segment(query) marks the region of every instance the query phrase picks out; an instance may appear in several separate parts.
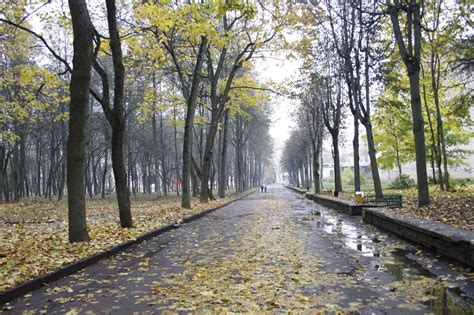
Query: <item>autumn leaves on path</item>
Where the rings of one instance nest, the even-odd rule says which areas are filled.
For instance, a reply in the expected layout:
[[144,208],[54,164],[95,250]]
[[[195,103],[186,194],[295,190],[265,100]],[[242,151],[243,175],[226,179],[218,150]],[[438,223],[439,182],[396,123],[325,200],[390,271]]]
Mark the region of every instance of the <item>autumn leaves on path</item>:
[[16,312],[27,310],[50,313],[77,312],[156,312],[166,310],[191,312],[196,311],[225,312],[326,310],[331,311],[367,311],[424,312],[444,307],[453,310],[469,312],[469,298],[456,298],[457,304],[452,303],[453,291],[447,287],[469,287],[470,275],[458,267],[447,270],[442,277],[434,275],[399,254],[412,251],[417,258],[433,266],[447,268],[448,264],[437,265],[436,259],[391,236],[361,224],[358,220],[314,205],[280,186],[270,186],[268,193],[256,193],[210,214],[199,220],[146,242],[110,259],[105,260],[75,275],[63,279],[12,303],[9,307]]

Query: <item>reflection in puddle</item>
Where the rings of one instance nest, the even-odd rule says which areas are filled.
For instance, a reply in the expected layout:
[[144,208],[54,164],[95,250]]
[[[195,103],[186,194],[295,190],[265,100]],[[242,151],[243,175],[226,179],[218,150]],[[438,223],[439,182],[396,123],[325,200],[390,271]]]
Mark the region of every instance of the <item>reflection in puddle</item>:
[[447,288],[440,284],[439,286],[429,289],[429,295],[434,297],[425,303],[431,311],[432,310],[436,314],[474,314],[474,301],[462,298],[462,292],[457,288]]
[[406,264],[386,264],[385,266],[381,265],[383,266],[378,270],[382,270],[394,276],[396,282],[397,281],[410,280],[415,278],[419,278],[420,274],[417,269],[407,268]]
[[346,221],[342,218],[338,218],[327,213],[321,209],[321,224],[319,221],[317,225],[318,228],[322,227],[326,233],[331,234],[339,235],[343,237],[343,244],[347,247],[351,249],[356,250],[360,252],[365,256],[372,256],[379,257],[381,253],[374,249],[373,244],[373,240],[364,234],[354,225]]
[[408,258],[407,255],[409,252],[406,250],[399,248],[398,248],[391,252],[392,256],[395,256],[397,259],[399,268],[409,268],[416,271],[412,271],[415,273],[422,276],[429,277],[435,277],[435,275],[431,272],[425,268],[416,261]]
[[[450,288],[440,283],[433,287],[427,288],[425,294],[430,297],[424,304],[435,314],[474,314],[474,302],[465,296],[465,294],[458,288]],[[428,277],[432,278],[436,277],[430,272],[419,265],[414,265],[413,261],[406,259],[406,263],[391,263],[383,265],[375,265],[375,269],[378,271],[388,273],[394,277],[394,281],[406,283]],[[401,255],[395,254],[400,257]]]

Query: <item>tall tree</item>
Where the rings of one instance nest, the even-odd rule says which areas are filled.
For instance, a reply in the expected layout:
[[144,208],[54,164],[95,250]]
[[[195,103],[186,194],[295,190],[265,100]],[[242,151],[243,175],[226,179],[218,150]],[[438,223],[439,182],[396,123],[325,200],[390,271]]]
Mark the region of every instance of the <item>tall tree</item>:
[[121,42],[117,22],[117,12],[115,0],[106,0],[107,16],[107,20],[109,32],[109,39],[113,63],[113,108],[111,105],[109,75],[97,58],[97,53],[100,48],[100,39],[98,35],[96,37],[99,44],[97,45],[93,62],[93,66],[101,78],[102,86],[102,97],[92,90],[91,92],[101,105],[107,119],[112,129],[112,148],[111,153],[112,165],[115,181],[121,226],[125,228],[129,228],[133,227],[130,199],[124,157],[125,122],[124,101],[124,88],[125,72],[122,53]]
[[313,76],[309,85],[309,90],[303,92],[301,96],[301,104],[298,109],[300,125],[304,126],[305,134],[307,134],[311,145],[312,155],[311,153],[312,167],[312,176],[314,188],[316,193],[320,193],[321,189],[320,175],[322,166],[320,163],[320,159],[322,152],[322,147],[324,132],[324,122],[323,118],[324,100],[324,95],[321,89],[321,81],[315,76]]
[[185,125],[183,143],[183,157],[182,192],[182,202],[181,204],[183,208],[191,208],[191,194],[190,183],[193,141],[192,132],[197,101],[200,83],[201,83],[202,73],[201,74],[208,43],[208,38],[203,36],[201,40],[192,77],[193,77],[189,93],[185,91],[185,96],[187,103],[187,109],[185,121]]
[[[220,118],[229,99],[229,94],[232,88],[236,88],[233,84],[236,78],[242,70],[244,64],[248,63],[254,55],[257,48],[265,46],[275,35],[275,31],[267,35],[265,32],[257,31],[261,28],[250,28],[251,22],[255,15],[255,9],[253,4],[236,2],[233,5],[225,4],[225,6],[216,10],[220,11],[225,10],[222,17],[222,31],[218,32],[220,38],[210,42],[210,47],[207,52],[207,74],[210,87],[210,94],[211,120],[209,125],[201,168],[201,184],[200,201],[204,203],[208,201],[209,197],[213,198],[212,191],[209,187],[210,170],[215,139],[217,132]],[[245,42],[236,34],[240,33],[245,34]]]
[[88,241],[89,237],[86,224],[85,193],[85,149],[86,145],[85,140],[85,133],[87,118],[89,110],[91,72],[93,55],[93,47],[94,29],[90,19],[88,8],[85,0],[69,0],[69,5],[73,27],[74,39],[73,45],[74,49],[73,65],[70,86],[70,103],[67,172],[68,204],[69,230],[69,238],[70,242],[77,242]]
[[[402,2],[399,0],[387,1],[389,15],[391,20],[395,38],[401,56],[407,70],[410,84],[410,93],[414,140],[415,146],[418,198],[418,206],[424,206],[430,203],[426,162],[426,150],[424,130],[424,124],[421,100],[420,87],[420,71],[422,36],[421,16],[423,1],[413,0]],[[404,28],[401,27],[402,13],[406,14],[406,24]]]
[[334,195],[338,196],[339,192],[342,192],[342,184],[340,164],[339,140],[342,117],[342,110],[343,106],[342,97],[342,84],[340,74],[336,74],[336,77],[330,77],[324,78],[324,96],[323,119],[325,125],[332,138],[332,145],[334,165],[334,176],[335,186]]

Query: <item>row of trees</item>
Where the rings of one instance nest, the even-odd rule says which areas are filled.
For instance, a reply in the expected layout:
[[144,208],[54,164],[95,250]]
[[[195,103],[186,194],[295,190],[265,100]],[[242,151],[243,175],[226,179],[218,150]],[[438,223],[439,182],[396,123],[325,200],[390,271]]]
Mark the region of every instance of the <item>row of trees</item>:
[[301,101],[297,113],[298,128],[293,132],[293,137],[300,137],[300,152],[294,153],[295,140],[290,138],[286,146],[282,162],[283,167],[291,174],[304,174],[306,159],[293,159],[294,154],[304,158],[310,153],[312,160],[312,177],[316,192],[320,191],[320,161],[323,139],[330,138],[334,163],[335,195],[342,190],[339,153],[340,147],[341,130],[347,126],[352,117],[353,134],[354,190],[359,191],[361,182],[359,162],[359,125],[363,126],[367,145],[374,191],[377,196],[383,195],[378,164],[385,168],[398,167],[401,175],[403,162],[416,161],[419,206],[428,205],[429,198],[427,166],[431,164],[433,180],[443,189],[449,189],[449,166],[461,163],[464,154],[468,152],[460,149],[458,145],[467,144],[472,136],[468,128],[472,125],[469,110],[472,99],[472,83],[469,75],[472,70],[472,35],[467,30],[473,23],[467,4],[462,2],[448,3],[441,0],[427,2],[415,0],[405,1],[334,1],[327,0],[320,6],[307,5],[312,15],[319,15],[322,22],[316,25],[312,23],[301,23],[303,27],[319,34],[316,39],[303,35],[303,55],[306,61],[302,69],[305,77],[298,85],[294,96]]
[[[199,196],[202,203],[214,198],[213,189],[217,189],[219,197],[224,198],[226,189],[235,188],[239,193],[264,182],[264,171],[273,152],[269,135],[270,111],[266,87],[259,83],[252,69],[252,60],[276,35],[275,17],[263,12],[258,16],[256,5],[243,1],[198,3],[152,2],[116,4],[115,0],[89,5],[85,1],[69,0],[69,12],[48,3],[37,5],[2,5],[2,124],[0,149],[1,161],[0,195],[5,202],[33,195],[62,198],[67,191],[69,222],[69,238],[71,242],[88,240],[85,202],[86,194],[93,196],[116,192],[121,226],[128,228],[133,227],[130,193],[155,193],[158,197],[173,191],[182,196],[182,207],[191,208],[191,195]],[[32,24],[40,25],[42,32],[33,31]]]

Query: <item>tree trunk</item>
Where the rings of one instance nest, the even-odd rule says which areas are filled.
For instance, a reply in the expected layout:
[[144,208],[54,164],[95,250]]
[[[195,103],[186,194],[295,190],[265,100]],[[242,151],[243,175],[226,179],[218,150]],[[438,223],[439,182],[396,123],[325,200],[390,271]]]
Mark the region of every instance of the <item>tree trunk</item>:
[[[426,88],[425,84],[423,82],[422,86],[423,94],[423,99],[429,127],[431,139],[431,161],[433,176],[433,180],[435,184],[437,183],[436,174],[436,170],[434,165],[434,161],[436,161],[438,172],[438,176],[440,180],[439,182],[441,190],[444,190],[444,184],[442,179],[443,177],[441,165],[441,151],[438,137],[438,143],[436,143],[434,129],[429,108],[428,106]],[[424,71],[422,67],[422,77],[424,80]]]
[[116,188],[119,211],[120,223],[122,228],[132,228],[133,224],[132,220],[129,188],[127,182],[127,173],[124,160],[125,154],[124,150],[125,130],[124,97],[124,87],[125,71],[123,63],[121,43],[117,23],[117,16],[115,0],[106,0],[107,14],[107,20],[109,29],[110,43],[112,54],[114,73],[114,89],[113,112],[112,135],[112,150],[111,154],[112,160],[112,166],[116,184]]
[[381,198],[383,194],[381,183],[376,156],[376,152],[371,121],[370,104],[370,86],[369,63],[369,37],[367,34],[366,39],[366,47],[364,52],[365,70],[364,74],[365,76],[365,103],[366,101],[365,110],[364,125],[366,130],[366,134],[368,147],[371,170],[375,194],[377,197]]
[[320,139],[321,143],[320,148],[320,183],[321,189],[324,189],[323,177],[324,167],[323,161],[322,146],[322,139]]
[[375,145],[373,135],[373,131],[371,123],[369,118],[365,126],[366,130],[367,141],[370,161],[373,182],[375,193],[377,197],[382,197],[383,193],[378,168],[378,162],[377,164]]
[[354,190],[357,191],[361,191],[360,170],[360,164],[359,143],[359,120],[356,113],[354,117],[354,127],[353,148],[353,155],[354,171]]
[[3,190],[0,192],[3,193],[5,198],[5,202],[9,202],[10,200],[9,184],[8,179],[8,168],[10,157],[10,150],[7,151],[4,146],[1,146],[2,150],[1,149],[2,155],[2,167],[1,171],[2,175],[2,184]]
[[416,167],[417,173],[418,201],[419,206],[428,205],[430,201],[426,166],[426,155],[424,131],[424,124],[421,105],[419,79],[419,62],[418,65],[412,64],[409,71],[410,90],[411,100],[413,127],[413,131],[415,142]]
[[397,137],[396,144],[396,160],[399,172],[399,176],[403,175],[402,174],[402,164],[400,159],[400,155],[398,142],[398,138]]
[[320,156],[319,157],[320,153],[319,141],[315,144],[314,142],[312,143],[313,149],[312,164],[313,162],[312,168],[313,174],[314,188],[316,193],[320,193],[321,189],[320,184],[320,176],[319,172],[320,168],[319,160]]
[[73,60],[73,67],[70,84],[70,101],[69,132],[67,160],[68,213],[69,231],[69,242],[76,242],[88,241],[89,237],[86,224],[85,193],[84,179],[85,171],[85,134],[86,124],[89,108],[89,92],[91,75],[92,53],[92,46],[94,33],[92,25],[85,0],[69,0],[69,5],[73,28],[74,38],[73,45],[74,49]]
[[[173,124],[174,134],[175,163],[176,171],[176,193],[178,197],[179,195],[179,187],[181,180],[179,164],[178,146],[177,137],[177,128],[176,124]],[[176,107],[173,107],[173,118],[176,122]]]
[[[393,27],[395,38],[401,55],[407,69],[409,79],[412,117],[415,148],[417,178],[418,198],[418,206],[424,206],[430,203],[426,164],[426,153],[424,131],[424,125],[422,111],[420,92],[420,69],[421,47],[422,42],[421,33],[421,21],[420,4],[414,1],[408,6],[401,8],[399,3],[395,6],[390,7],[389,12]],[[407,40],[408,48],[405,44],[399,21],[399,13],[402,9],[407,15],[407,30],[408,36]]]
[[305,182],[305,186],[304,188],[309,190],[311,184],[309,180],[309,167],[306,158],[305,159],[303,167]]
[[[437,184],[436,171],[434,159],[434,145],[431,145],[430,148],[430,160],[432,171],[433,179],[433,183]],[[440,189],[444,190],[443,188]]]
[[334,169],[334,173],[335,187],[334,196],[338,196],[339,192],[342,192],[342,183],[341,176],[340,161],[340,157],[338,143],[338,134],[334,134],[332,135],[333,141]]
[[20,193],[19,184],[19,142],[15,142],[13,146],[13,157],[11,165],[12,182],[13,198],[14,201],[19,201],[20,199],[19,191]]
[[[87,156],[87,159],[85,171],[85,180],[87,192],[89,196],[89,198],[93,198],[92,188],[92,184],[90,178],[90,173],[91,157],[90,154],[88,158]],[[48,184],[47,193],[46,192],[45,197],[47,196],[49,197],[50,196],[51,186],[52,185]]]
[[193,197],[197,197],[199,195],[198,182],[198,178],[196,174],[196,172],[194,168],[192,168],[191,173],[192,191],[192,195]]
[[26,149],[27,133],[25,132],[24,127],[23,128],[22,126],[20,136],[21,134],[21,138],[19,142],[19,196],[24,198],[27,192],[27,181],[26,158]]
[[160,112],[160,147],[162,148],[161,153],[161,163],[162,169],[161,167],[162,173],[162,188],[164,196],[168,196],[168,169],[166,161],[166,157],[164,149],[164,131],[163,129],[164,125],[163,112]]
[[41,143],[39,135],[36,142],[36,174],[37,178],[36,185],[36,193],[37,197],[42,195],[41,188],[41,175],[42,155],[42,148]]
[[105,149],[104,158],[104,163],[102,176],[101,185],[101,198],[104,199],[105,199],[106,187],[106,181],[108,169],[108,148]]
[[441,174],[441,163],[438,164],[441,184],[444,180],[444,187],[448,192],[450,188],[449,181],[448,163],[447,159],[446,142],[445,138],[441,111],[440,106],[439,96],[440,64],[440,60],[438,54],[432,51],[431,64],[430,62],[432,87],[436,109],[437,134],[438,142],[438,146],[439,160],[441,160],[441,154],[443,158],[444,178]]
[[194,122],[195,110],[197,102],[198,90],[201,81],[200,74],[204,60],[205,54],[206,53],[208,38],[202,37],[193,75],[193,80],[190,94],[187,100],[187,111],[185,121],[185,127],[183,141],[183,169],[182,192],[182,202],[181,204],[183,208],[191,208],[191,199],[190,182],[191,170],[192,144],[192,133]]
[[153,114],[152,119],[152,129],[153,145],[153,149],[155,172],[155,190],[157,198],[161,198],[161,191],[160,176],[159,171],[160,157],[159,153],[158,136],[156,122],[156,116],[157,115]]
[[100,156],[98,156],[96,161],[93,160],[92,169],[92,180],[94,188],[94,194],[95,196],[99,194],[98,175],[98,169],[100,161]]
[[60,186],[58,196],[58,201],[62,200],[64,195],[64,190],[66,174],[66,167],[65,162],[67,147],[67,134],[66,125],[64,121],[61,121],[61,132],[62,136],[61,140],[62,150],[62,155],[60,163],[61,163],[60,182]]
[[219,158],[220,160],[220,168],[218,174],[219,178],[218,179],[218,194],[219,198],[225,198],[225,192],[227,184],[227,171],[226,167],[227,151],[227,144],[228,122],[228,110],[225,110],[224,117],[222,147]]
[[201,169],[201,182],[200,203],[207,203],[210,196],[212,196],[212,187],[213,186],[209,187],[209,183],[210,171],[213,154],[214,144],[219,122],[219,115],[215,114],[212,114],[211,120],[209,128],[206,139],[205,149],[202,162]]

